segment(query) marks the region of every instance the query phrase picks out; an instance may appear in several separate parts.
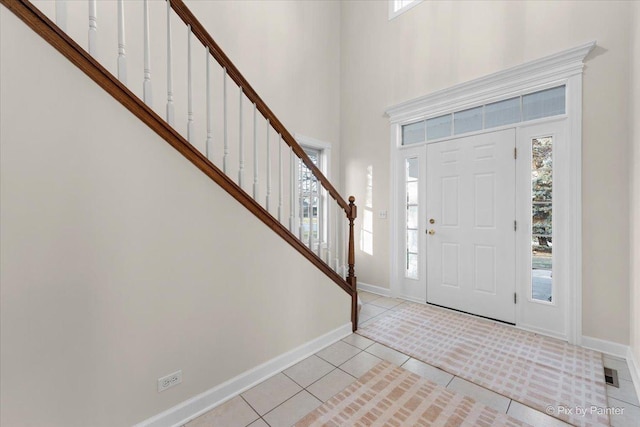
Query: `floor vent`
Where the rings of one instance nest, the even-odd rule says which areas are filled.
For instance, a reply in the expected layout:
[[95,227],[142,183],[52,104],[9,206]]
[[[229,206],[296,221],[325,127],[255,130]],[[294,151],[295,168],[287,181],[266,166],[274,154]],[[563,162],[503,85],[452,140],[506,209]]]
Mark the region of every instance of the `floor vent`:
[[617,370],[605,367],[604,369],[605,379],[606,384],[610,385],[614,387],[619,388],[619,386],[618,375]]

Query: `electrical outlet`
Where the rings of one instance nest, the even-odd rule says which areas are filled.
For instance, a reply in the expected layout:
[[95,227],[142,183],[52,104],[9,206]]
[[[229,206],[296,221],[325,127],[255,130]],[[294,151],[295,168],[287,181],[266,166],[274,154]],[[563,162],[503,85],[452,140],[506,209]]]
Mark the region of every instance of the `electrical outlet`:
[[175,372],[164,377],[158,379],[158,392],[161,392],[169,388],[177,385],[182,382],[182,372],[183,371],[179,370]]

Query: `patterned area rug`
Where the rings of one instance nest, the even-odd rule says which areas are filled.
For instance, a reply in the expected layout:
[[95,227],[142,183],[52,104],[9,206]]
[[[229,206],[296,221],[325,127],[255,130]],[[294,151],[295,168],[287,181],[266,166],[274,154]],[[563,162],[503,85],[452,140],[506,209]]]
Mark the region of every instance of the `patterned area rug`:
[[609,426],[609,417],[599,409],[607,408],[607,401],[601,353],[571,345],[562,341],[542,336],[505,325],[427,305],[408,304],[403,308],[389,312],[380,319],[359,329],[358,333],[441,369],[562,420],[578,426]]
[[380,363],[354,383],[309,414],[295,425],[296,427],[329,426],[446,426],[529,426],[524,423],[477,402],[470,398],[450,391],[413,373],[385,361]]

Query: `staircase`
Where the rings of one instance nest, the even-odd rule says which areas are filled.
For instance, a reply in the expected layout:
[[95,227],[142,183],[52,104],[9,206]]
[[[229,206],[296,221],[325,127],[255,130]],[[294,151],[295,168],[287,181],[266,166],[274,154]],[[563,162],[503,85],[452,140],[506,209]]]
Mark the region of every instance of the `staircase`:
[[[87,45],[85,50],[66,31],[69,21],[66,0],[55,1],[55,21],[28,0],[0,0],[3,5],[18,17],[156,133],[351,296],[351,319],[353,332],[358,328],[356,279],[354,269],[354,221],[358,213],[352,196],[346,201],[312,161],[302,148],[220,48],[182,0],[166,0],[166,40],[152,39],[150,35],[151,19],[148,0],[144,0],[142,25],[144,44],[143,55],[144,71],[135,84],[129,70],[125,33],[126,23],[124,0],[109,2],[88,1]],[[117,18],[117,41],[117,75],[112,74],[97,58],[102,27],[99,20],[99,8],[116,8]],[[175,34],[183,31],[187,33],[187,117],[177,117],[173,77],[177,64],[172,60]],[[166,100],[153,102],[153,84],[150,59],[154,49],[166,49]],[[205,94],[206,106],[205,111],[194,111],[194,94]],[[205,70],[197,69],[194,52],[206,51]],[[302,168],[311,177],[306,181],[307,191],[301,191],[299,181]],[[202,118],[205,131],[197,134],[196,117]],[[187,129],[180,130],[177,124],[185,122]],[[136,95],[136,87],[142,86],[141,96]],[[175,28],[177,22],[184,28]]]

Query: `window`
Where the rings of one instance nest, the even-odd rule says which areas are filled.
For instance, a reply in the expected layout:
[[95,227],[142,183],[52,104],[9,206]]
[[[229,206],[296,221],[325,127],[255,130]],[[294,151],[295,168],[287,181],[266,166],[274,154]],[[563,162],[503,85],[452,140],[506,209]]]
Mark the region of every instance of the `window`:
[[531,142],[531,186],[532,228],[531,232],[532,240],[531,247],[532,259],[532,291],[531,296],[533,300],[553,302],[553,281],[552,277],[553,232],[552,212],[553,206],[552,200],[553,184],[553,155],[552,151],[553,137],[544,137],[542,138],[533,138]]
[[405,186],[406,240],[406,252],[405,277],[413,279],[418,279],[418,263],[419,259],[418,246],[418,202],[419,158],[409,158],[405,160]]
[[[293,232],[297,233],[300,240],[320,256],[327,255],[329,240],[333,239],[337,240],[336,232],[329,223],[329,217],[334,214],[330,210],[333,206],[329,201],[328,193],[306,165],[298,159],[294,171],[297,181],[295,215],[295,221],[291,226]],[[315,166],[329,179],[331,152],[331,144],[299,134],[294,134],[295,138]]]
[[414,7],[424,0],[389,0],[389,20],[390,20],[400,15],[405,12]]
[[[304,243],[308,242],[310,247],[318,243],[320,238],[320,221],[323,202],[322,197],[321,185],[308,167],[301,161],[299,161],[298,179],[299,208],[300,218],[300,238]],[[316,166],[322,170],[322,163],[321,165],[322,154],[321,150],[307,147],[303,147],[305,152]]]
[[402,125],[402,145],[409,145],[491,128],[548,117],[566,114],[566,95],[565,86],[563,85],[484,105],[458,111],[448,114]]

